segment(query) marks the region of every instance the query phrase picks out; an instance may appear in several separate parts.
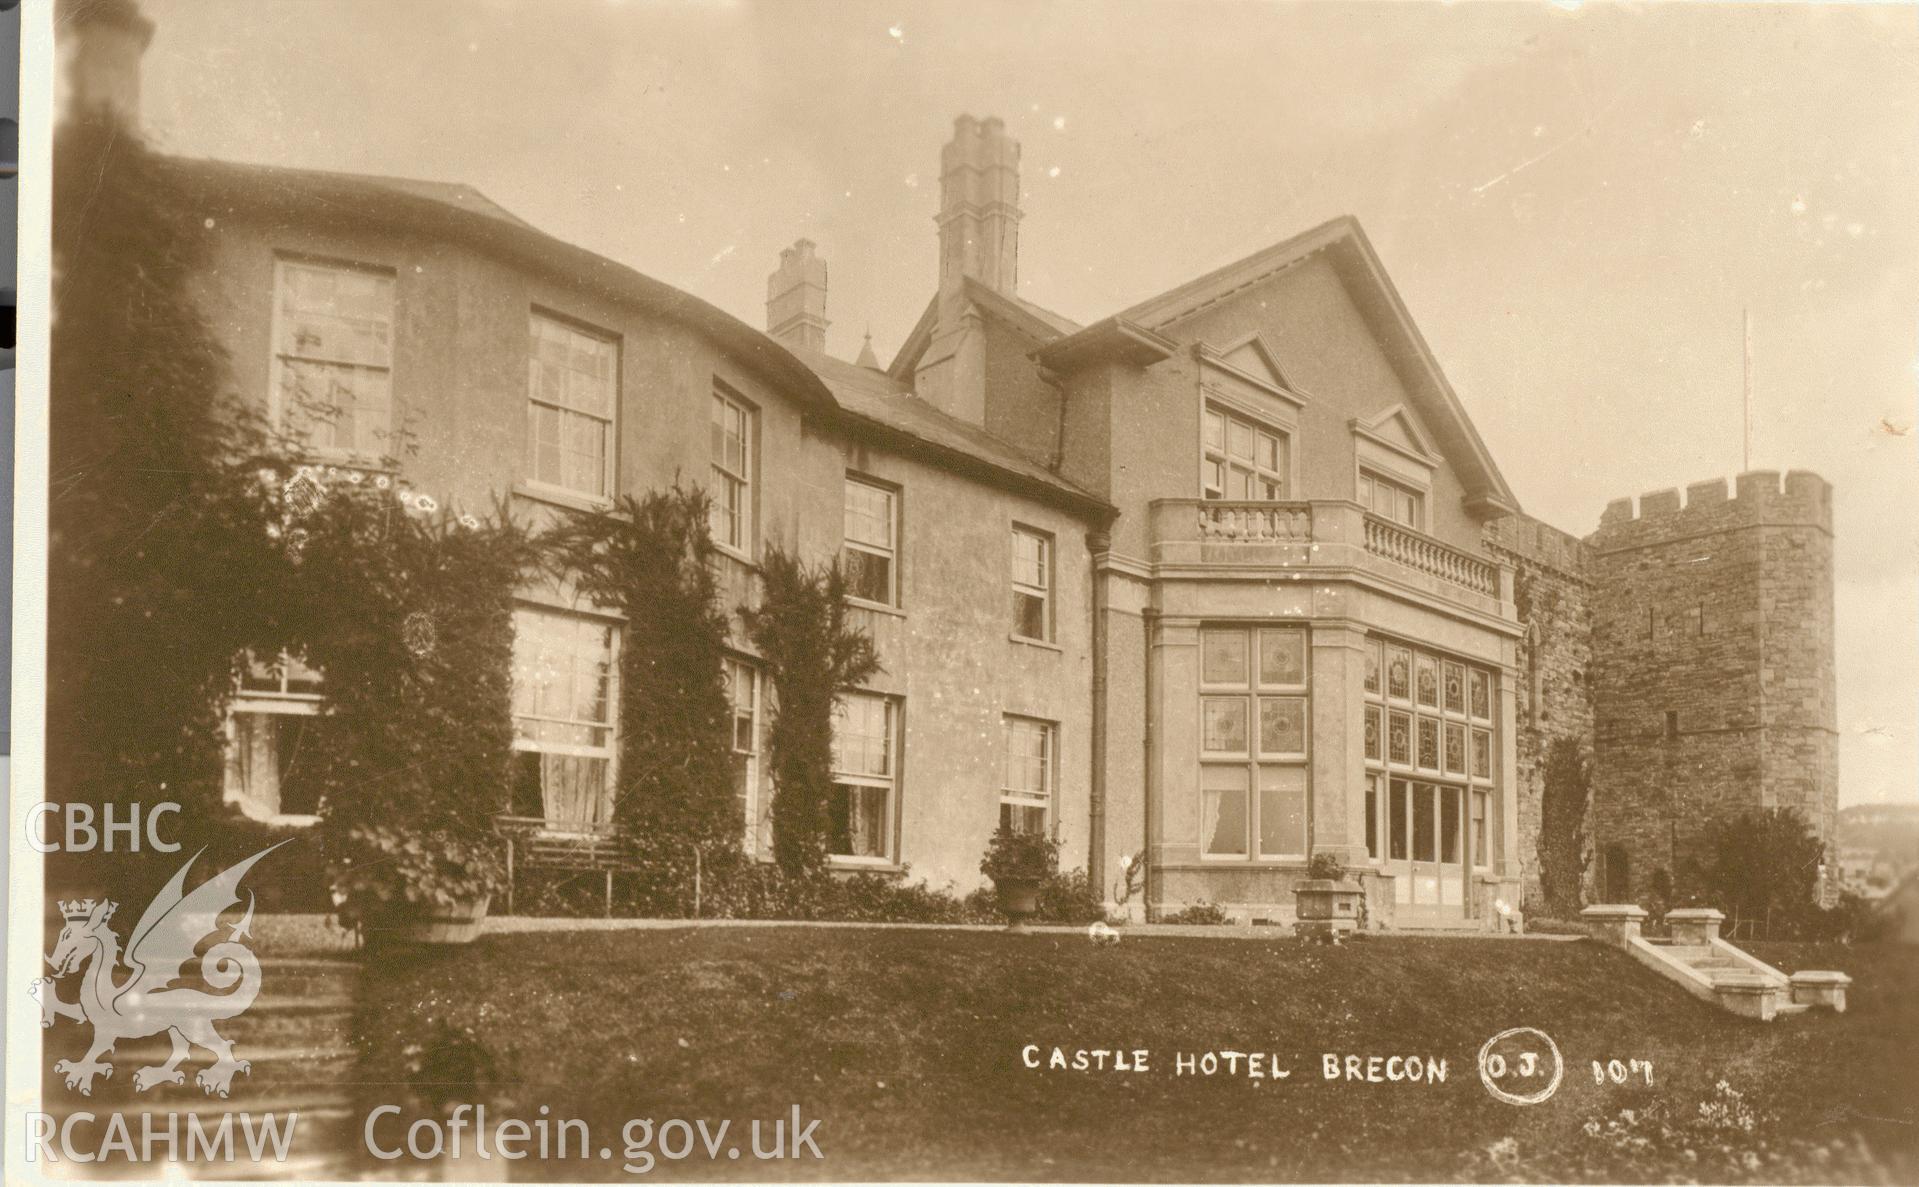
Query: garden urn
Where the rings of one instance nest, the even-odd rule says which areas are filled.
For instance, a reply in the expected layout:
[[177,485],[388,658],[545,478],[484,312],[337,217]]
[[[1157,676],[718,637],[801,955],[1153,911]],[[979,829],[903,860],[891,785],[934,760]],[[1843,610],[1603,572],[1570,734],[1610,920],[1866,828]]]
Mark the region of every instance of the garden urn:
[[1009,919],[1009,931],[1022,932],[1026,922],[1038,912],[1038,894],[1041,883],[1040,878],[1007,876],[994,879],[1000,911]]

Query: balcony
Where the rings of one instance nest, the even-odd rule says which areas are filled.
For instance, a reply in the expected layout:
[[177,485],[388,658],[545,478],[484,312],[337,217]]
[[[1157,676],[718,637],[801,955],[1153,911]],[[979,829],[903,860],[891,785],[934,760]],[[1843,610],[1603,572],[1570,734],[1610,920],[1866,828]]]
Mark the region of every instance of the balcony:
[[1496,615],[1511,600],[1510,577],[1498,564],[1367,512],[1356,503],[1343,500],[1248,502],[1165,498],[1152,503],[1149,511],[1150,557],[1163,575],[1197,575],[1222,569],[1334,570],[1342,568],[1368,571]]

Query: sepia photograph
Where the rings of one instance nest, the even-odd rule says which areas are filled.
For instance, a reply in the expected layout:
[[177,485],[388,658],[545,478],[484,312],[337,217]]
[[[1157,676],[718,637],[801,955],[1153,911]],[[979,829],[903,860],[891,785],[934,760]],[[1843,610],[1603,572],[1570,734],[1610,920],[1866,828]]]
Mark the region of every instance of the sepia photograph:
[[1311,0],[24,0],[21,37],[5,1155],[8,1181],[1919,1183],[1919,6]]

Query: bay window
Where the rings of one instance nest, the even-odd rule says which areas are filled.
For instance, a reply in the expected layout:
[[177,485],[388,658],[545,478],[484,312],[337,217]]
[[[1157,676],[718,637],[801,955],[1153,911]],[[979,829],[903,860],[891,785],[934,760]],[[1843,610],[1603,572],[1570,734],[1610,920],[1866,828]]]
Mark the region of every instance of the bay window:
[[1205,858],[1297,858],[1305,855],[1307,828],[1307,771],[1310,707],[1306,630],[1296,627],[1219,627],[1201,630],[1201,689],[1200,850]]

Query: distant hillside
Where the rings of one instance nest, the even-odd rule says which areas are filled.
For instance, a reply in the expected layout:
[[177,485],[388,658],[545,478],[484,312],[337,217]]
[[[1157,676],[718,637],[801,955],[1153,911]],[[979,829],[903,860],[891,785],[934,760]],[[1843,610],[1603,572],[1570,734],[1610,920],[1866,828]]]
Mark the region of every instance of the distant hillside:
[[1861,804],[1841,809],[1838,819],[1838,848],[1869,850],[1890,861],[1901,862],[1919,860],[1919,803]]

